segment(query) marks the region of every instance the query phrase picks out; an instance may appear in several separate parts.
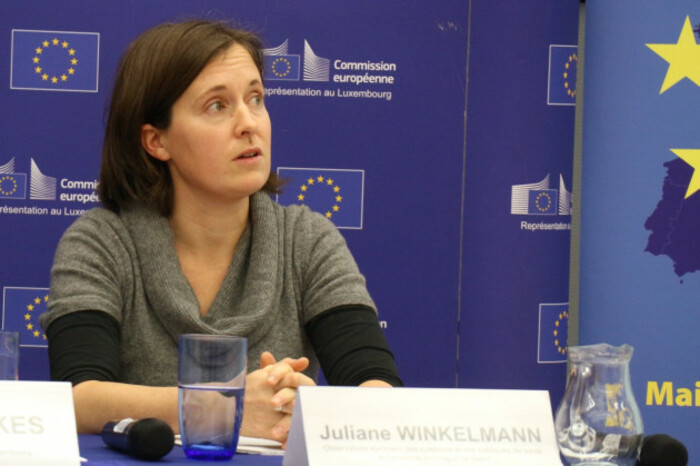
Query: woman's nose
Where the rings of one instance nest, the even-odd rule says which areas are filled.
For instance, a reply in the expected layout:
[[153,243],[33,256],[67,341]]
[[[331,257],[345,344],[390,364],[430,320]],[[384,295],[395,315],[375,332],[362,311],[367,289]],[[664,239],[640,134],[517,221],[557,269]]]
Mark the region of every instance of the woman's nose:
[[251,110],[245,105],[240,105],[233,111],[232,117],[234,120],[234,129],[237,136],[241,136],[254,131],[256,127],[257,123]]

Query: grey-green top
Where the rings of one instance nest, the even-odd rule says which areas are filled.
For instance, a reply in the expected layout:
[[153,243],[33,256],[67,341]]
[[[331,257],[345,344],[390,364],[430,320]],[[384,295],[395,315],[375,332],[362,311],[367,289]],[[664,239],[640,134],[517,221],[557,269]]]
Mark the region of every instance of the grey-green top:
[[293,206],[283,207],[274,202],[265,193],[257,193],[251,197],[250,221],[240,240],[225,279],[207,315],[201,318],[198,300],[182,271],[175,251],[172,233],[166,219],[153,210],[137,207],[117,214],[101,208],[92,209],[77,220],[65,233],[58,246],[52,271],[48,311],[40,319],[45,329],[57,318],[76,311],[90,310],[106,312],[117,320],[121,329],[121,357],[120,382],[150,385],[175,385],[177,381],[177,339],[181,333],[227,334],[247,337],[249,341],[249,370],[257,369],[261,352],[270,351],[278,358],[307,356],[312,362],[306,373],[315,378],[318,373],[318,362],[304,330],[304,324],[322,312],[337,306],[357,304],[376,308],[366,289],[365,281],[349,251],[344,239],[330,221],[305,207]]

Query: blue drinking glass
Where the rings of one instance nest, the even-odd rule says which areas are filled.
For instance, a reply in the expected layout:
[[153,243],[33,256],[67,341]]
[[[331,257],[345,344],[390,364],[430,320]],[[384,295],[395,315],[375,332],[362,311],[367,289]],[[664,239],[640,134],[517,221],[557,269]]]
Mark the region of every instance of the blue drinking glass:
[[194,334],[182,334],[179,340],[179,361],[178,376],[179,398],[179,419],[183,450],[189,458],[205,460],[229,460],[235,455],[243,413],[243,403],[247,370],[247,338],[231,336]]

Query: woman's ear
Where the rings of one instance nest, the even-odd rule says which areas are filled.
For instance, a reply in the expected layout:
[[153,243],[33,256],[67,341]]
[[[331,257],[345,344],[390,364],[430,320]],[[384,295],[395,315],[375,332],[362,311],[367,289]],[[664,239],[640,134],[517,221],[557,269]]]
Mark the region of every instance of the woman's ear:
[[149,124],[143,124],[141,131],[141,142],[143,147],[150,156],[162,161],[167,161],[170,157],[166,148],[164,147],[162,137],[162,131]]

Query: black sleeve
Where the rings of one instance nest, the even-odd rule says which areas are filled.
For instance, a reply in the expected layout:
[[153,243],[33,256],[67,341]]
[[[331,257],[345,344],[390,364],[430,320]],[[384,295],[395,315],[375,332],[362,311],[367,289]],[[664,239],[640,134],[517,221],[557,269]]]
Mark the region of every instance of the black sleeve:
[[103,312],[95,311],[81,311],[65,315],[55,320],[47,329],[48,346],[51,380],[70,381],[74,386],[87,380],[114,381],[118,380],[120,362],[119,358],[120,334],[118,322],[111,316]]
[[367,380],[382,380],[393,386],[404,386],[399,377],[393,355],[389,348],[374,311],[364,306],[349,305],[334,308],[324,312],[310,320],[305,327],[316,353],[327,381],[332,385],[358,385]]

